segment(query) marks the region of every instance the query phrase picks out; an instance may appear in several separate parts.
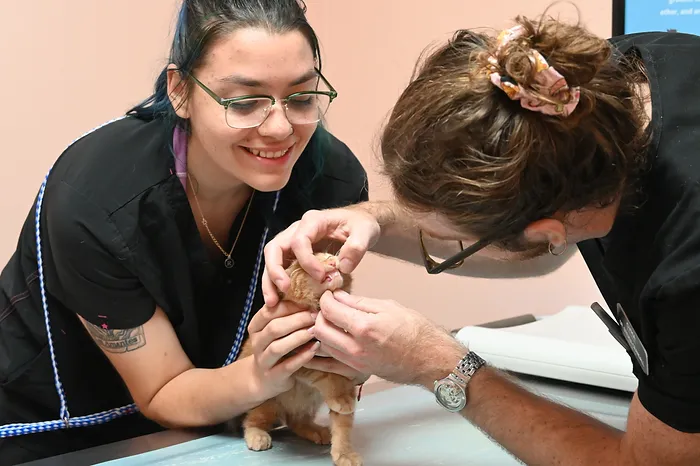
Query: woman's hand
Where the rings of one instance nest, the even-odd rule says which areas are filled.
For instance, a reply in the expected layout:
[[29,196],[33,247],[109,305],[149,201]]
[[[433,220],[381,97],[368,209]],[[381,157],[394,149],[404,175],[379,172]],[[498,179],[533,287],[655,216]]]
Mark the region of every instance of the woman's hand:
[[269,306],[275,306],[279,301],[278,292],[286,292],[290,284],[290,280],[284,269],[292,257],[296,258],[304,270],[319,281],[323,279],[325,272],[323,267],[313,254],[313,245],[324,239],[335,240],[344,243],[339,252],[339,268],[345,274],[353,271],[369,248],[375,244],[381,232],[379,222],[369,211],[359,207],[320,211],[309,211],[298,221],[276,236],[265,248],[265,269],[262,280],[262,287],[265,303]]
[[282,302],[273,307],[265,306],[251,319],[248,329],[253,350],[253,378],[254,392],[260,394],[264,400],[269,399],[292,388],[294,382],[291,376],[299,369],[312,360],[319,350],[320,342],[311,342],[313,336],[310,330],[316,319],[316,314],[306,311],[288,302]]
[[448,333],[417,312],[406,308],[393,301],[352,296],[342,291],[326,292],[321,299],[321,310],[313,330],[314,336],[322,343],[321,350],[336,359],[362,373],[374,374],[389,381],[405,384],[418,384],[429,386],[435,380],[448,375],[435,372],[436,368],[456,366],[467,350]]

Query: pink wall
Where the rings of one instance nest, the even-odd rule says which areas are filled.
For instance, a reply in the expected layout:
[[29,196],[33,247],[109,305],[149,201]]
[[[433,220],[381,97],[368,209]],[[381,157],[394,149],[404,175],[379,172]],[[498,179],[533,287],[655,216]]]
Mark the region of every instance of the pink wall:
[[[18,233],[46,172],[57,157],[72,140],[92,128],[117,116],[149,94],[156,76],[166,60],[175,12],[176,0],[123,0],[116,2],[38,0],[27,2],[2,2],[0,8],[0,87],[3,91],[4,111],[0,113],[0,131],[3,139],[2,166],[0,173],[0,208],[3,218],[0,234],[0,264],[4,265],[14,250]],[[138,30],[128,35],[127,29]]]
[[[125,0],[113,2],[39,0],[31,2],[4,2],[0,9],[4,27],[0,28],[0,68],[5,110],[0,116],[4,145],[0,183],[0,210],[4,219],[0,235],[0,261],[3,265],[14,249],[17,235],[47,169],[65,146],[82,133],[122,113],[128,107],[148,95],[157,72],[164,66],[178,0]],[[445,39],[453,29],[472,27],[501,29],[517,13],[536,15],[552,2],[548,0],[475,2],[460,0],[434,0],[430,2],[414,0],[307,0],[310,19],[319,34],[324,54],[324,73],[341,93],[329,114],[330,128],[354,150],[369,171],[373,199],[389,195],[377,173],[373,144],[381,124],[410,75],[415,61],[425,46]],[[453,327],[529,312],[553,313],[570,304],[588,304],[600,296],[580,256],[576,253],[563,264],[546,260],[530,265],[509,266],[504,272],[513,278],[496,279],[445,275],[428,276],[420,266],[375,255],[369,256],[357,271],[357,293],[394,299],[428,314],[446,326]],[[582,21],[597,33],[608,37],[611,26],[610,0],[578,1]],[[570,18],[576,12],[566,2],[552,10]],[[522,274],[552,270],[541,276],[522,278]],[[489,276],[493,271],[476,268],[481,275]],[[139,30],[137,34],[127,34],[126,29]]]

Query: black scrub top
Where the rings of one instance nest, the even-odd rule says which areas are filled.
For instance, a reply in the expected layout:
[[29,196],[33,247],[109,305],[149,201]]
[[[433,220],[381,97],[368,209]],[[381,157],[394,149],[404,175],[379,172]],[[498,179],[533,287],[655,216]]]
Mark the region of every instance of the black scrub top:
[[640,183],[640,192],[631,199],[631,207],[619,213],[611,231],[605,238],[580,243],[580,249],[610,309],[620,303],[648,352],[650,373],[646,376],[632,356],[634,372],[639,380],[638,395],[643,406],[658,419],[677,430],[690,433],[700,432],[700,84],[700,37],[679,33],[641,33],[610,39],[621,53],[637,53],[644,62],[650,83],[653,112],[651,127],[652,141],[648,154],[649,166]]
[[[45,280],[56,360],[71,417],[87,415],[133,403],[125,384],[76,318],[76,313],[95,325],[107,324],[110,329],[138,327],[149,320],[158,304],[167,314],[187,355],[198,368],[221,368],[233,345],[265,227],[270,227],[267,242],[307,211],[348,205],[368,199],[366,172],[348,147],[319,126],[294,169],[273,216],[274,193],[256,193],[233,256],[235,267],[226,269],[223,256],[211,260],[204,246],[182,184],[175,171],[172,149],[173,128],[159,120],[148,121],[127,117],[93,131],[70,146],[53,167],[46,187],[41,218],[41,230]],[[33,206],[22,229],[16,251],[0,275],[0,426],[11,423],[59,420],[59,400],[54,384],[38,279]],[[19,436],[0,441],[0,459],[11,444],[35,452],[37,456],[52,455],[161,430],[159,426],[137,413],[103,425]],[[251,313],[263,306],[259,272]],[[232,236],[237,234],[242,218],[240,214],[231,227]],[[321,167],[311,154],[312,150],[323,154]]]

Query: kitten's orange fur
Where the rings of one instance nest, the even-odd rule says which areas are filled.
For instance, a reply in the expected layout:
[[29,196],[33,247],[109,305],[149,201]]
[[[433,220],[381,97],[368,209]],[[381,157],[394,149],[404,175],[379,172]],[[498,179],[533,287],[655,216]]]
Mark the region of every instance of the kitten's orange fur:
[[[362,458],[353,449],[351,443],[351,432],[353,427],[356,391],[353,382],[340,375],[310,369],[302,368],[294,374],[295,383],[292,389],[273,398],[245,414],[242,425],[247,448],[258,451],[269,449],[271,445],[270,431],[278,421],[286,424],[289,429],[301,437],[318,444],[331,444],[331,454],[334,464],[341,466],[362,466]],[[286,269],[292,281],[288,292],[281,298],[307,308],[318,309],[320,296],[327,290],[342,289],[349,292],[352,279],[349,275],[340,273],[337,268],[337,257],[327,253],[316,253],[316,257],[324,263],[327,274],[323,282],[316,282],[295,261]],[[324,401],[330,409],[330,428],[316,424],[314,419]],[[245,357],[254,354],[249,339],[243,345],[240,357]]]

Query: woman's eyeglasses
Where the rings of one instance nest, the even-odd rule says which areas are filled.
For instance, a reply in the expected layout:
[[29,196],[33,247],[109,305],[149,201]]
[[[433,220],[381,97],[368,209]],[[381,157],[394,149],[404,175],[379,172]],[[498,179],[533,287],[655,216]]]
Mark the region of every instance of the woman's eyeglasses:
[[[235,129],[245,129],[257,127],[264,122],[277,101],[275,97],[267,95],[248,95],[225,99],[220,97],[200,81],[192,74],[188,74],[194,82],[225,109],[225,119],[228,126]],[[333,100],[337,97],[338,93],[316,67],[315,69],[318,77],[324,85],[328,87],[327,91],[321,90],[305,91],[294,93],[280,100],[283,105],[287,119],[290,123],[299,125],[316,123],[324,116]]]

